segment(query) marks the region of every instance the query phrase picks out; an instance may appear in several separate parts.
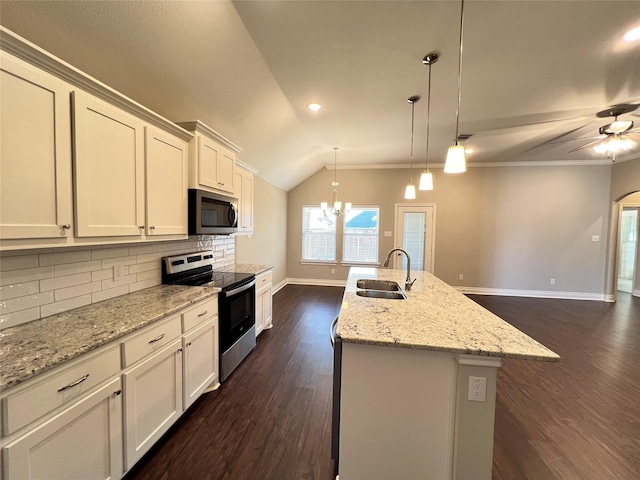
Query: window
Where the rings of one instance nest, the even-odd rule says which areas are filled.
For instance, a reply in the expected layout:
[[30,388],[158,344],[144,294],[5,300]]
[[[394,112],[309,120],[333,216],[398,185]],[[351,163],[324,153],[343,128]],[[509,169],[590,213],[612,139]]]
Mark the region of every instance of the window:
[[325,216],[323,212],[319,206],[304,206],[303,211],[302,234],[302,260],[314,262],[336,262],[336,218],[332,215]]
[[348,263],[377,263],[378,259],[379,207],[353,207],[346,217],[344,226],[343,251],[343,262]]

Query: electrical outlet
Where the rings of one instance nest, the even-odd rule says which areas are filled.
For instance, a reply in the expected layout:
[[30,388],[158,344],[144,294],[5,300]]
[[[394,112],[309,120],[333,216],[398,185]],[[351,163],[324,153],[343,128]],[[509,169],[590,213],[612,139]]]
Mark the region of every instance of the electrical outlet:
[[556,279],[552,278],[550,280],[550,285],[555,285],[555,280]]
[[483,377],[477,377],[469,376],[469,387],[468,400],[472,401],[485,402],[486,400],[486,391],[487,379]]
[[119,281],[123,280],[124,274],[124,269],[123,265],[114,265],[114,273],[113,277],[114,281]]
[[464,279],[464,275],[463,274],[459,274],[459,280],[463,280]]
[[331,274],[335,274],[335,268],[332,268],[331,270]]
[[600,239],[599,235],[592,235],[592,242],[599,242]]

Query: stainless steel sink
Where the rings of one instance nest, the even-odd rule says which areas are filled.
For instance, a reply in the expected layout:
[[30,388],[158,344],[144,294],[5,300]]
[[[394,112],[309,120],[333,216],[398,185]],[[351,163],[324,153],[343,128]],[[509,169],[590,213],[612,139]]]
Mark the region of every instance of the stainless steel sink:
[[371,290],[357,290],[356,293],[358,296],[374,298],[390,299],[394,299],[403,300],[407,298],[403,291],[393,291]]
[[356,284],[357,288],[362,289],[368,290],[391,291],[400,291],[401,289],[398,283],[391,281],[380,280],[372,279],[358,279]]

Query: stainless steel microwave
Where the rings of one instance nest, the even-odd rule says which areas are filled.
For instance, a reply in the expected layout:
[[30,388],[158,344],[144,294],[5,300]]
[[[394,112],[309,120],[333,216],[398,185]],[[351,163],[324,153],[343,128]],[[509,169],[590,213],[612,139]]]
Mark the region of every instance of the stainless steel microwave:
[[238,199],[197,189],[189,189],[188,194],[188,231],[189,235],[194,235],[213,234],[218,235],[222,234],[227,235],[237,232],[238,214]]

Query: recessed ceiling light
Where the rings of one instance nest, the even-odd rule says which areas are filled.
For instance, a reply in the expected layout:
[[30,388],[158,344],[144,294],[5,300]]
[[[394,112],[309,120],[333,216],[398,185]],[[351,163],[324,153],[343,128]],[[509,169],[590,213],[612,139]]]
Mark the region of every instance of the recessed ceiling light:
[[317,111],[321,109],[323,107],[319,104],[315,103],[312,103],[307,106],[308,108],[309,109],[313,111]]
[[625,41],[630,42],[636,41],[640,40],[640,27],[637,27],[632,29],[625,33],[624,37]]
[[465,149],[465,153],[470,154],[474,152],[474,149],[470,148],[466,148],[468,149]]

